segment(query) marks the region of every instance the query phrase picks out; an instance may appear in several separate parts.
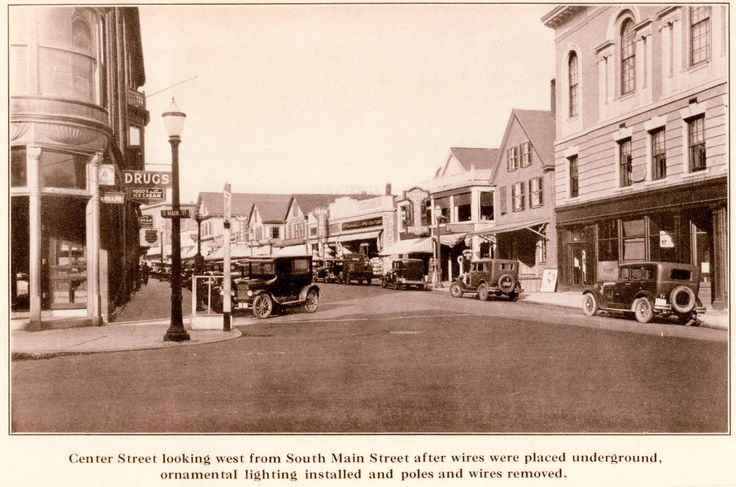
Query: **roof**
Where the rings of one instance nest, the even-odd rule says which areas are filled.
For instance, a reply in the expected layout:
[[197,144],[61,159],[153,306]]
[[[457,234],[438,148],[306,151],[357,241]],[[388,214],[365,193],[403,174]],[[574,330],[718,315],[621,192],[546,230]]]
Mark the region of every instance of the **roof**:
[[[501,147],[505,147],[514,120],[517,120],[532,146],[532,150],[537,154],[541,161],[543,167],[554,168],[554,152],[555,120],[552,111],[536,110],[529,110],[513,109],[509,118],[502,140]],[[497,157],[497,161],[493,169],[493,173],[491,179],[493,181],[502,161],[503,153],[498,150]]]
[[253,206],[257,209],[263,223],[283,223],[292,197],[291,195],[279,194],[260,194],[253,200]]
[[[254,198],[259,195],[250,193],[232,193],[231,198],[231,214],[237,216],[249,216]],[[198,205],[203,203],[207,209],[208,213],[212,215],[222,215],[224,208],[224,201],[223,192],[200,192],[198,199]]]
[[472,166],[477,169],[490,169],[495,161],[498,153],[498,149],[480,148],[465,148],[451,147],[451,153],[460,163],[466,170],[470,170]]
[[316,206],[325,206],[334,201],[335,199],[343,197],[349,197],[357,200],[361,200],[375,197],[381,195],[369,194],[293,194],[292,196],[296,201],[302,211],[305,215],[311,212]]

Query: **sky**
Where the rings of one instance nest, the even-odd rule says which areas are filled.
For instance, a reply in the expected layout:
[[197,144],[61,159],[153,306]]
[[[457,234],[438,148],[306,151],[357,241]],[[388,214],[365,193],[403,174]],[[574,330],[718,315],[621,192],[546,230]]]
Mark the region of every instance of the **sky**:
[[539,20],[553,5],[147,5],[139,7],[146,79],[145,89],[151,120],[146,129],[146,158],[149,170],[166,170],[172,156],[161,116],[175,96],[178,107],[187,114],[180,147],[181,201],[195,201],[200,191],[221,191],[227,181],[235,192],[301,193],[380,192],[391,182],[394,193],[431,178],[435,170],[448,158],[450,147],[498,147],[512,108],[550,109],[550,81],[554,76],[554,33]]

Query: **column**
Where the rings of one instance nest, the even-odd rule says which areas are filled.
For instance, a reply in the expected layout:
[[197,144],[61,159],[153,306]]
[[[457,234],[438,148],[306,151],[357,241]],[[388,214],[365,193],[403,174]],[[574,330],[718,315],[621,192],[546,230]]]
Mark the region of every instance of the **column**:
[[608,105],[608,95],[609,91],[608,88],[607,65],[608,64],[607,60],[608,56],[604,55],[600,55],[598,58],[598,75],[599,79],[598,83],[599,91],[599,119],[604,120],[608,118],[607,103]]
[[91,159],[88,165],[88,190],[91,196],[87,204],[86,240],[87,254],[87,291],[88,295],[87,308],[87,316],[92,320],[94,325],[99,325],[103,323],[101,316],[100,275],[99,271],[100,265],[100,201],[98,177],[99,166],[103,156],[102,152],[98,152]]
[[671,23],[664,23],[659,29],[661,44],[661,61],[660,65],[661,69],[661,77],[662,91],[664,95],[669,94],[670,90],[671,62],[671,51],[673,47],[671,44],[670,39]]
[[42,276],[41,263],[42,229],[41,196],[40,165],[41,148],[28,146],[26,151],[27,157],[26,161],[27,167],[27,180],[29,191],[29,268],[30,330],[40,330],[42,326],[41,310],[42,302],[42,295],[41,280]]
[[672,61],[672,71],[673,75],[671,88],[673,92],[677,91],[680,83],[679,80],[683,64],[682,59],[682,23],[679,18],[672,19],[672,46],[673,50]]
[[719,207],[712,210],[713,249],[711,274],[712,280],[712,304],[715,309],[725,309],[728,305],[728,296],[727,292],[728,274],[727,250],[728,242],[728,228],[727,211],[725,207]]

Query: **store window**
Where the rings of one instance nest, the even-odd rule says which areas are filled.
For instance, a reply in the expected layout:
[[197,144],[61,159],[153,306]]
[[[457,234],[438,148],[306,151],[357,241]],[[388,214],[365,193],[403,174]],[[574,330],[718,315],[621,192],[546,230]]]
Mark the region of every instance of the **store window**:
[[667,174],[666,145],[665,147],[665,129],[662,128],[655,131],[650,134],[651,140],[652,168],[652,179],[655,180],[666,178]]
[[620,186],[623,187],[632,186],[632,146],[631,139],[627,138],[619,142],[619,156],[620,178]]
[[50,187],[70,189],[86,189],[86,167],[89,156],[59,152],[47,150],[43,150],[40,157],[41,173],[41,183],[43,187]]
[[27,171],[26,148],[24,147],[13,147],[11,151],[11,187],[23,187],[27,185],[27,176],[26,169]]
[[646,235],[645,218],[641,219],[622,221],[623,235],[623,261],[638,261],[645,260],[646,254],[645,250],[646,244],[645,239]]
[[494,193],[490,191],[480,191],[480,221],[493,221],[495,217],[494,210]]
[[469,222],[472,220],[471,207],[471,193],[464,193],[462,194],[454,195],[453,199],[453,203],[455,208],[454,212],[457,218],[456,222]]
[[669,213],[650,215],[649,220],[649,245],[650,253],[649,260],[667,262],[675,262],[677,257],[676,254],[676,238],[674,216]]
[[689,166],[691,172],[703,170],[706,168],[705,126],[704,123],[704,116],[700,116],[687,121],[688,129]]
[[711,29],[710,25],[711,11],[711,7],[707,6],[699,6],[695,7],[690,7],[689,11],[690,15],[690,62],[692,66],[709,60],[711,48]]
[[618,226],[618,220],[608,220],[598,224],[598,261],[619,261],[619,255]]

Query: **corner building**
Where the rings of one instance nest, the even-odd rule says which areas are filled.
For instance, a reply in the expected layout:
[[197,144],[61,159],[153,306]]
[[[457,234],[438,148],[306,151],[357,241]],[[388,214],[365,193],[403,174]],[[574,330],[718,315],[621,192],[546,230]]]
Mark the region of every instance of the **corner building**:
[[[127,301],[137,282],[139,250],[138,205],[125,196],[107,204],[101,201],[102,192],[113,191],[121,195],[121,169],[143,169],[144,129],[149,119],[144,94],[138,90],[145,82],[138,8],[90,7],[10,6],[9,11],[10,73],[10,140],[11,218],[10,233],[12,318],[18,318],[19,327],[37,329],[56,325],[97,324],[110,318],[118,307]],[[107,185],[101,192],[101,180]]]
[[701,300],[718,308],[728,305],[728,222],[727,209],[728,143],[728,108],[727,7],[723,5],[658,5],[556,6],[541,21],[555,31],[556,74],[555,201],[558,236],[559,281],[561,288],[574,289],[614,277],[619,263],[642,261],[671,261],[695,264],[701,270]]

